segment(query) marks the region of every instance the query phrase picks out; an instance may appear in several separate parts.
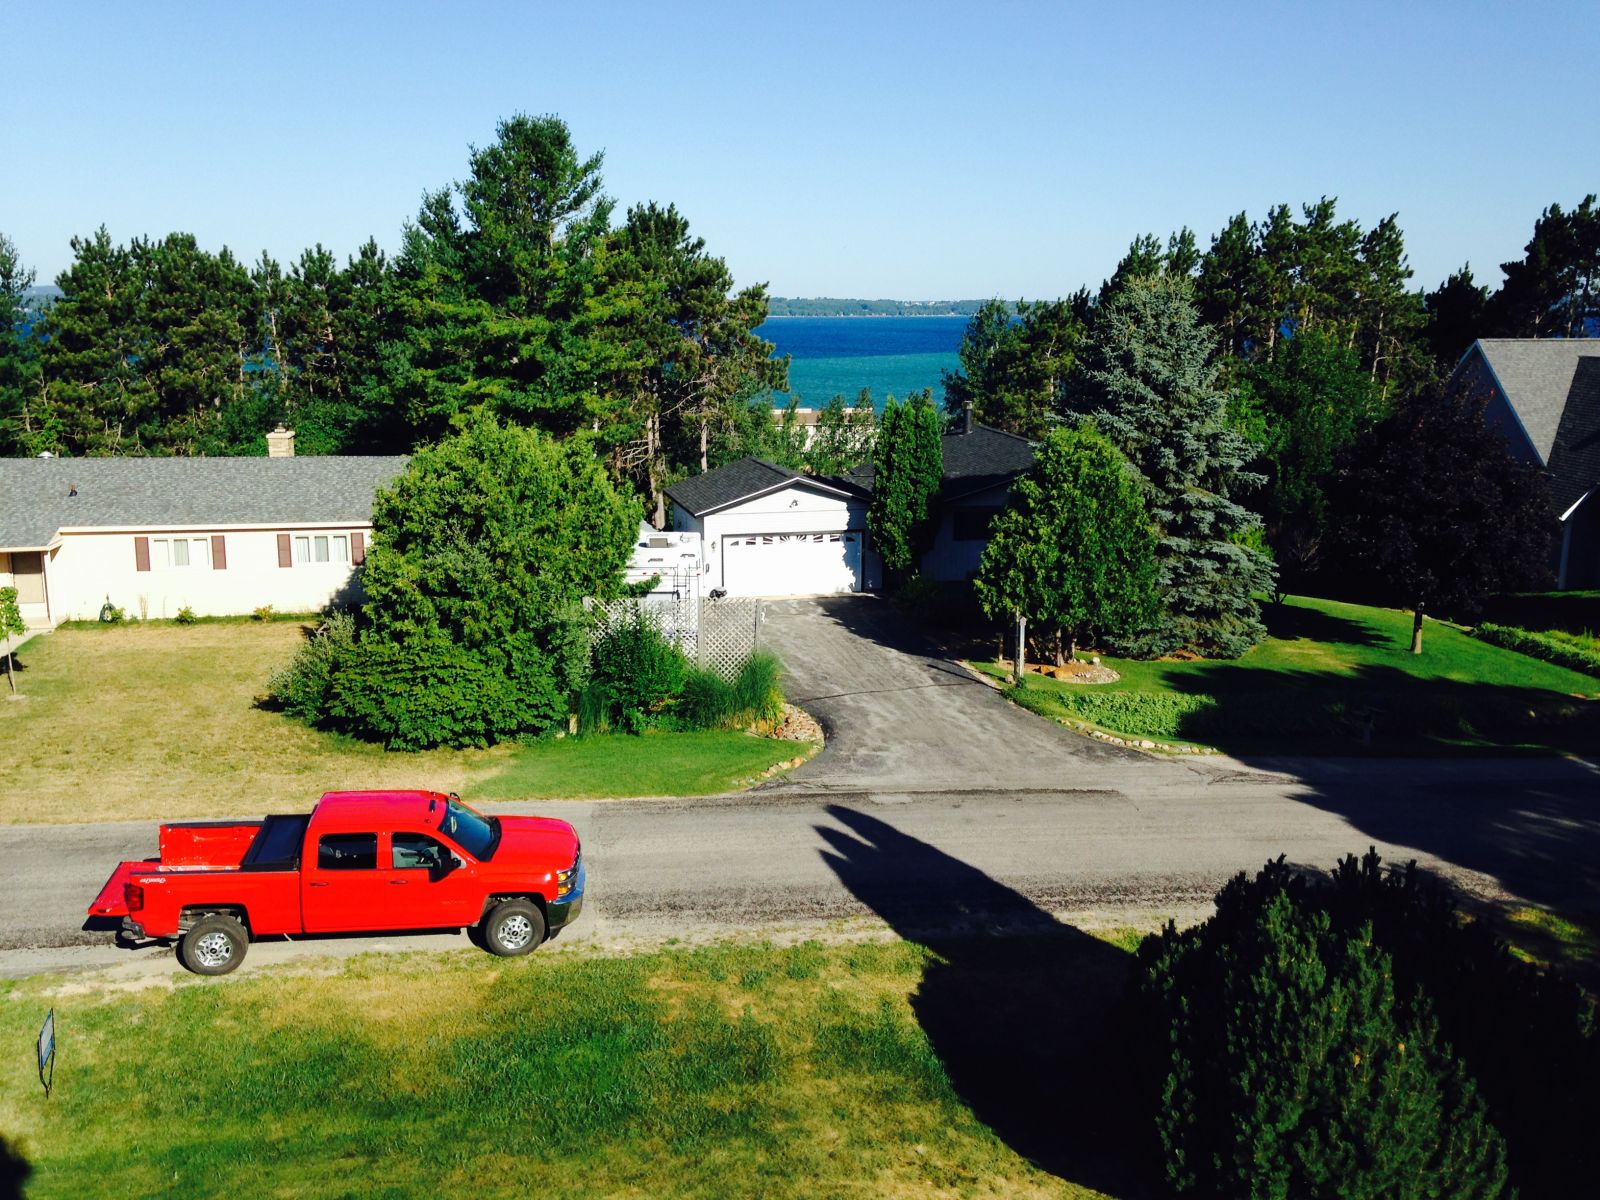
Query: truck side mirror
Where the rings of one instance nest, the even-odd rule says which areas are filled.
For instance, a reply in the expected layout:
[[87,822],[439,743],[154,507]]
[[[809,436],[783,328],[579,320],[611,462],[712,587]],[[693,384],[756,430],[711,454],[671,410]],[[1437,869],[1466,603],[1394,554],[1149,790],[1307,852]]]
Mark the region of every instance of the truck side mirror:
[[444,852],[430,865],[430,881],[438,881],[443,879],[457,867],[457,861],[451,853]]

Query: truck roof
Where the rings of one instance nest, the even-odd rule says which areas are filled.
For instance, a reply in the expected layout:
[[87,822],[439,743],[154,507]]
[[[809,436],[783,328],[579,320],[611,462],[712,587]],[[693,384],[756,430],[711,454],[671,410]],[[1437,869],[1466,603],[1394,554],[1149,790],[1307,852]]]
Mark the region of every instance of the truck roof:
[[[317,827],[367,832],[399,824],[439,825],[440,816],[436,810],[449,799],[444,793],[421,790],[366,790],[324,793],[312,817]],[[429,805],[434,805],[435,811],[430,818]]]

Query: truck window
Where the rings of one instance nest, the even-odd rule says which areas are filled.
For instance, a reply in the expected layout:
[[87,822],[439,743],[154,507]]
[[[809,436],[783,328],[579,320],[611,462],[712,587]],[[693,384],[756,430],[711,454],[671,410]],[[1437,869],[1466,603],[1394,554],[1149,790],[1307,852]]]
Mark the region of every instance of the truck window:
[[427,835],[407,832],[395,832],[391,837],[392,869],[430,868],[448,861],[449,853],[443,845]]
[[377,866],[377,835],[373,833],[324,834],[319,841],[317,863],[319,870],[375,870]]

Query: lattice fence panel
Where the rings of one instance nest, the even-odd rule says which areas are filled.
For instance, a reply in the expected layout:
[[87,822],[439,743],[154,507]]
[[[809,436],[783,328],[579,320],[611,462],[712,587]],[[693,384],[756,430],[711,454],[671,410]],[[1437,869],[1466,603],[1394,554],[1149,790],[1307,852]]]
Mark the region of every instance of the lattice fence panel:
[[664,595],[620,600],[590,605],[597,618],[592,636],[597,640],[610,628],[642,618],[651,622],[667,640],[676,643],[690,661],[732,680],[760,643],[760,601],[753,598],[727,598],[715,599]]

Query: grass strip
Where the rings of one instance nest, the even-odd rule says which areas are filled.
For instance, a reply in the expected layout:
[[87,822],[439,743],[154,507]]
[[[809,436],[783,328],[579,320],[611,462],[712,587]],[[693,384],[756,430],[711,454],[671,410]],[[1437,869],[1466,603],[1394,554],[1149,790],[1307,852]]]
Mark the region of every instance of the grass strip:
[[55,1008],[60,1051],[54,1096],[46,1102],[25,1070],[0,1077],[0,1127],[34,1164],[30,1200],[164,1194],[191,1197],[520,1197],[540,1194],[656,1197],[938,1195],[1073,1197],[1098,1194],[1045,1175],[1000,1141],[962,1102],[919,1021],[917,989],[938,960],[916,945],[725,946],[611,958],[548,953],[501,962],[476,954],[362,958],[326,975],[267,972],[132,991],[36,979],[0,988],[0,1033],[10,1045],[30,1045],[45,1010]]

